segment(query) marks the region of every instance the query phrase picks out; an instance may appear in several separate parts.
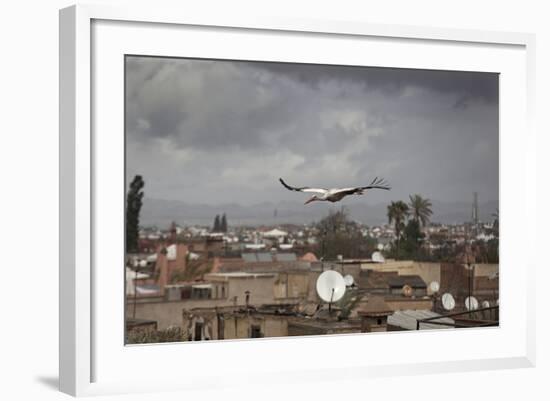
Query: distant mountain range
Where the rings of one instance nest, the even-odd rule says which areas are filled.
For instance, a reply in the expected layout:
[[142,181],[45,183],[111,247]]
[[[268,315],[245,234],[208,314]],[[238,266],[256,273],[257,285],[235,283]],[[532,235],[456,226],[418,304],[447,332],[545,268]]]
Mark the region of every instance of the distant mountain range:
[[[304,206],[302,202],[266,202],[248,206],[231,203],[218,205],[194,204],[176,200],[166,200],[145,198],[140,219],[140,226],[156,226],[160,228],[167,228],[173,220],[180,225],[199,225],[208,226],[212,225],[216,214],[226,214],[229,225],[269,225],[289,223],[298,224],[310,223],[321,219],[327,215],[330,210],[336,211],[343,207],[347,209],[351,218],[367,225],[379,225],[387,222],[387,204],[370,204],[358,202],[345,202],[332,204],[325,202],[318,202]],[[448,202],[432,201],[433,216],[430,221],[449,224],[470,221],[472,204],[467,202]],[[498,209],[498,201],[491,201],[479,204],[479,221],[493,221],[492,214]]]

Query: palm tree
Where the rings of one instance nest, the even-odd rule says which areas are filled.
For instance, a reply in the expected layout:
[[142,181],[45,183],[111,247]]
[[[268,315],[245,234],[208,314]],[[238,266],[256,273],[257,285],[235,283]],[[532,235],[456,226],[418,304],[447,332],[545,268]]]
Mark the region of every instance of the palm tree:
[[410,199],[409,206],[411,210],[411,214],[413,219],[422,226],[426,226],[429,221],[430,217],[433,213],[431,208],[432,206],[431,200],[423,198],[419,193],[414,195],[410,195],[409,198]]
[[390,205],[389,204],[387,208],[387,212],[388,220],[389,224],[394,223],[394,229],[396,236],[397,257],[399,255],[399,251],[401,234],[404,228],[404,222],[409,213],[409,208],[407,204],[402,201],[392,201]]

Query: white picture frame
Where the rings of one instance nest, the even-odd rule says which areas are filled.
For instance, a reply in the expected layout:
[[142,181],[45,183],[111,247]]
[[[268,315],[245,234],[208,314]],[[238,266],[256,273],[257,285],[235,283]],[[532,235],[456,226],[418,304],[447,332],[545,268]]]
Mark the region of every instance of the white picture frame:
[[[367,24],[356,22],[261,18],[236,20],[206,15],[186,15],[185,11],[150,8],[119,8],[78,5],[60,11],[60,390],[76,396],[143,391],[199,389],[203,386],[238,386],[234,376],[245,372],[258,383],[269,383],[275,378],[289,381],[371,377],[402,374],[491,369],[535,366],[534,313],[534,263],[529,252],[508,249],[514,238],[514,229],[523,223],[532,228],[536,213],[530,202],[535,196],[535,136],[531,127],[534,96],[534,36],[530,34]],[[382,57],[368,64],[420,68],[460,69],[478,63],[487,71],[498,72],[504,77],[501,88],[501,246],[502,252],[501,327],[494,329],[422,333],[407,333],[408,337],[401,335],[359,335],[282,339],[125,347],[120,326],[123,291],[117,298],[116,292],[124,270],[112,280],[97,267],[107,260],[117,260],[117,250],[101,252],[101,234],[107,218],[120,219],[121,193],[116,173],[111,183],[106,170],[119,171],[122,159],[119,134],[113,134],[113,146],[106,147],[105,139],[94,138],[94,131],[108,124],[116,129],[122,120],[120,99],[123,89],[120,85],[119,55],[126,53],[176,55],[177,43],[159,39],[186,31],[186,27],[199,36],[201,46],[193,48],[191,56],[207,55],[221,35],[241,43],[234,48],[227,46],[216,50],[216,57],[298,61],[299,47],[287,46],[288,40],[333,46],[330,57],[339,57],[342,63],[365,63],[350,52],[355,46],[371,46]],[[140,362],[166,361],[167,355],[184,355],[200,366],[208,367],[200,359],[201,355],[220,355],[232,365],[221,369],[174,371],[168,362],[141,377],[131,367]],[[343,346],[379,348],[391,340],[397,355],[384,355],[369,351],[369,358],[355,360],[343,358],[327,366],[316,353],[321,347],[331,353]],[[288,51],[274,56],[254,56],[255,49],[247,35],[262,35],[262,39]],[[459,341],[452,349],[440,351],[438,358],[428,352],[406,352],[408,343],[445,345],[449,341]],[[404,60],[410,47],[432,59],[438,51],[441,61]],[[284,350],[297,357],[290,366],[277,356]],[[121,306],[112,308],[112,316],[105,312],[105,301]],[[377,50],[382,47],[401,46],[402,52]],[[309,61],[316,57],[321,64],[330,60],[311,52]],[[513,264],[525,267],[509,279]],[[512,154],[518,163],[515,169],[507,164]],[[110,212],[108,198],[115,198],[116,207]],[[466,59],[459,63],[456,58],[463,53]]]

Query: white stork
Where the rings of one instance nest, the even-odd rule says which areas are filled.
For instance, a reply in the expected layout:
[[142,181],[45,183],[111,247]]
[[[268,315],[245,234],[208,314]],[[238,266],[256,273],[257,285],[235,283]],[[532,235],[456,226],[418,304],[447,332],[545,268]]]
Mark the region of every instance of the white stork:
[[371,189],[378,189],[389,190],[391,189],[384,179],[379,179],[377,176],[368,186],[360,187],[338,188],[329,189],[305,187],[293,187],[284,182],[283,178],[279,178],[279,180],[283,186],[289,190],[310,193],[315,193],[303,204],[307,204],[314,201],[321,201],[338,202],[346,196],[349,195],[363,195],[366,190]]

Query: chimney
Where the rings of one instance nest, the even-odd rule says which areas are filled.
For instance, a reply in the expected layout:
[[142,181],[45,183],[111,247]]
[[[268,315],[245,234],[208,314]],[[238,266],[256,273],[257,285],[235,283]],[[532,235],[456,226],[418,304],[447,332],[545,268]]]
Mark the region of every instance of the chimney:
[[159,286],[160,290],[160,295],[164,295],[165,286],[169,283],[170,275],[168,264],[167,251],[165,245],[161,244],[157,251],[157,255],[156,268],[155,270],[159,272],[157,285]]
[[178,243],[176,246],[176,258],[175,263],[174,270],[180,271],[184,271],[186,268],[186,259],[188,251],[188,247],[184,244]]
[[213,262],[212,273],[215,273],[219,272],[221,264],[220,257],[216,256],[213,258]]

